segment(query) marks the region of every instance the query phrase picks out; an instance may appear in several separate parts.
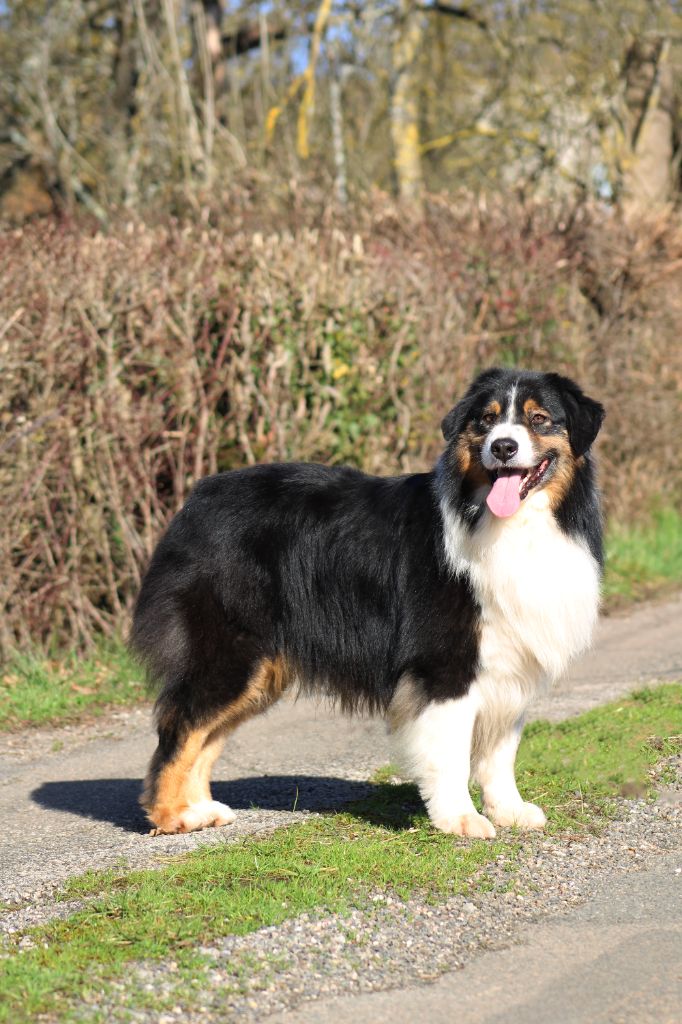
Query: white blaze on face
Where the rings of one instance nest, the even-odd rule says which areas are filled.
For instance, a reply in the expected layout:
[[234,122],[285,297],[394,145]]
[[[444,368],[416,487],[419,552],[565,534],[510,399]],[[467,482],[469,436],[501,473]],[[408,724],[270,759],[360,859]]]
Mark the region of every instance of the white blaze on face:
[[[501,518],[506,518],[515,514],[521,503],[520,490],[524,472],[532,468],[537,460],[529,430],[525,426],[514,422],[515,387],[509,395],[505,420],[495,425],[486,438],[482,451],[482,462],[486,469],[498,472],[486,500],[488,507],[493,514]],[[494,454],[493,447],[496,440],[511,439],[517,446],[516,452],[504,462]]]
[[[528,469],[535,465],[537,460],[529,431],[526,427],[513,421],[516,389],[514,387],[510,394],[505,420],[495,425],[486,438],[482,450],[482,462],[486,469],[493,470],[504,468],[511,469]],[[492,445],[497,440],[506,438],[515,441],[518,447],[516,454],[504,463],[492,453]]]

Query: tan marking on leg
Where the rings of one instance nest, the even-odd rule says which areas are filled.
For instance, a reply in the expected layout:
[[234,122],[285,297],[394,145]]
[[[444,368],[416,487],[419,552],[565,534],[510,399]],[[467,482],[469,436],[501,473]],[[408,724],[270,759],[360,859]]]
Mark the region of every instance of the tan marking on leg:
[[278,698],[294,678],[294,674],[281,656],[272,659],[265,659],[260,663],[240,697],[224,708],[210,721],[190,731],[184,739],[174,759],[163,766],[156,776],[154,770],[154,758],[147,779],[142,803],[154,828],[151,834],[167,834],[189,831],[227,823],[235,817],[229,808],[212,800],[210,790],[210,772],[221,751],[228,733],[246,719],[264,710]]
[[210,782],[211,771],[223,748],[227,737],[225,731],[215,735],[211,734],[204,742],[203,746],[190,772],[187,787],[187,798],[190,803],[211,799]]
[[174,759],[163,766],[155,781],[155,797],[153,805],[147,809],[147,815],[155,828],[151,834],[163,834],[186,831],[182,826],[181,813],[188,808],[195,788],[192,784],[192,772],[203,748],[206,737],[206,728],[192,730],[186,737]]
[[244,692],[237,700],[222,710],[216,720],[211,723],[211,733],[230,729],[235,727],[247,718],[264,710],[278,699],[293,680],[295,674],[280,654],[279,655],[272,659],[263,659],[251,677]]

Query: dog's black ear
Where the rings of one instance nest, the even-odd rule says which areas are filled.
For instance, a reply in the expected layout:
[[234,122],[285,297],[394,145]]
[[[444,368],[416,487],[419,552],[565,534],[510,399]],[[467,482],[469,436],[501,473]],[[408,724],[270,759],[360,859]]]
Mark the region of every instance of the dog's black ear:
[[572,450],[576,456],[581,456],[591,447],[601,427],[605,414],[605,409],[601,404],[585,395],[580,387],[569,379],[558,375],[553,375],[555,385],[559,389],[566,414],[568,435]]
[[460,434],[464,427],[476,401],[480,397],[483,390],[501,376],[505,372],[496,366],[481,373],[472,383],[463,397],[442,420],[441,427],[445,439],[448,443]]
[[458,436],[462,430],[469,415],[473,402],[471,397],[467,395],[454,406],[442,421],[441,428],[444,438],[448,443]]

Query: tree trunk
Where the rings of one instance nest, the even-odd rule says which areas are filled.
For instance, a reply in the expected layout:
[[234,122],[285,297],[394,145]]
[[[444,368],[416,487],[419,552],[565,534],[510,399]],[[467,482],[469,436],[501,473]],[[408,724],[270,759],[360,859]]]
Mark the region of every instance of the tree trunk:
[[131,4],[122,4],[115,21],[116,45],[113,68],[114,84],[113,100],[116,108],[121,111],[128,123],[136,114],[136,100],[135,91],[138,79],[134,10]]
[[337,200],[341,206],[346,206],[348,200],[346,159],[343,132],[343,118],[340,77],[341,70],[337,62],[334,68],[334,75],[330,82],[330,98],[333,151],[335,170],[335,191]]
[[225,85],[225,55],[223,47],[222,25],[223,11],[222,4],[217,0],[201,0],[193,4],[193,8],[201,7],[203,16],[203,38],[197,38],[197,27],[198,18],[196,13],[193,9],[194,37],[194,51],[197,62],[197,75],[201,91],[205,91],[205,75],[202,62],[207,54],[209,59],[213,78],[213,88],[214,94],[218,94]]
[[417,209],[421,207],[424,185],[423,180],[418,113],[417,74],[416,67],[424,35],[424,24],[423,15],[411,0],[400,0],[400,5],[393,47],[393,62],[394,80],[391,107],[391,129],[398,194],[405,203]]
[[659,207],[671,200],[674,126],[674,88],[673,73],[669,58],[670,41],[660,38],[635,40],[627,51],[624,65],[626,150],[623,161],[623,208],[627,217]]

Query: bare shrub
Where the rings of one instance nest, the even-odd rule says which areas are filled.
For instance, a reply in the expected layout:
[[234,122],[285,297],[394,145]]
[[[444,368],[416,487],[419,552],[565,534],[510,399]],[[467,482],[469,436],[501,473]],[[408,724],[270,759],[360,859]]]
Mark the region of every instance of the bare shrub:
[[104,235],[74,223],[43,223],[0,238],[0,484],[4,501],[0,528],[0,647],[3,652],[38,643],[82,647],[124,623],[154,541],[198,477],[260,460],[297,459],[353,463],[375,473],[428,468],[440,449],[438,422],[478,368],[498,362],[566,371],[606,402],[609,416],[600,449],[602,482],[609,510],[621,519],[646,515],[653,498],[669,502],[680,494],[682,478],[675,428],[679,417],[682,235],[674,222],[643,224],[636,238],[604,217],[557,226],[547,210],[497,207],[485,210],[434,202],[425,223],[410,228],[382,201],[342,230],[325,220],[313,227],[297,212],[294,226],[268,234],[234,227],[224,213],[208,224],[122,222]]

